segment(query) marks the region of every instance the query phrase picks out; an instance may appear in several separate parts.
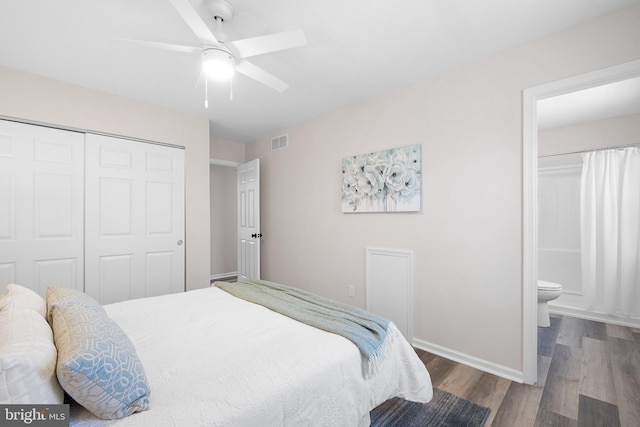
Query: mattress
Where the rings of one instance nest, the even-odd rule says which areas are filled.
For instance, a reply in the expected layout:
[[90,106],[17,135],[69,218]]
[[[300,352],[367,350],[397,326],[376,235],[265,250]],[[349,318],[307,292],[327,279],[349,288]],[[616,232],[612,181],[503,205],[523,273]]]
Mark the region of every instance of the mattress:
[[150,409],[116,421],[99,420],[79,405],[72,405],[70,425],[81,426],[106,425],[131,426],[308,426],[369,426],[369,411],[391,397],[396,396],[424,403],[432,398],[432,384],[426,368],[392,322],[374,375],[364,375],[365,362],[356,346],[343,337],[317,329],[226,293],[218,288],[212,287],[183,293],[127,301],[104,306],[108,315],[117,322],[132,341],[145,370],[151,390]]

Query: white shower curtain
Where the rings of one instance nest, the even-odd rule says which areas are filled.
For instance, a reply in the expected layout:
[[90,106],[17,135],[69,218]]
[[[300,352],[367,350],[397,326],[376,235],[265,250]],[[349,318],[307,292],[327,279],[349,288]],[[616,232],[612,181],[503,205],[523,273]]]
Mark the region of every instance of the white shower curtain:
[[583,154],[583,166],[581,182],[581,242],[583,290],[586,309],[613,315],[640,317],[640,147],[631,147],[623,149],[596,151]]

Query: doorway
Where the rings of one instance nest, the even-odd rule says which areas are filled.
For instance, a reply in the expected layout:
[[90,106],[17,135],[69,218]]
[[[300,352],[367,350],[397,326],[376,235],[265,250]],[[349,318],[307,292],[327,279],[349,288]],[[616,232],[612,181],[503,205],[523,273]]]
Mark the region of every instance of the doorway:
[[260,177],[259,158],[243,163],[210,159],[210,214],[211,241],[210,282],[218,280],[234,281],[238,279],[260,279],[260,244],[262,235],[260,231]]
[[531,384],[535,383],[537,376],[537,301],[538,259],[538,148],[538,106],[539,101],[590,88],[637,77],[640,77],[640,59],[631,62],[527,89],[523,91],[523,378],[525,383]]
[[210,164],[210,215],[211,245],[210,274],[210,281],[235,280],[237,276],[237,170],[239,163],[215,160],[211,159]]

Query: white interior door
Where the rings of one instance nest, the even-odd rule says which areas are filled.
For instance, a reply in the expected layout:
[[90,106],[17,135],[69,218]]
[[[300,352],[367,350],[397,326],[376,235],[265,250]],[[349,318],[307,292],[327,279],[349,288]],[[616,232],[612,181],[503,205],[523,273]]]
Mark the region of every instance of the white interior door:
[[82,289],[83,283],[83,214],[84,134],[39,126],[0,120],[0,290],[8,283],[17,283],[30,288],[44,296],[48,286],[61,286]]
[[184,241],[184,150],[176,148],[111,137],[88,134],[86,138],[86,207],[85,232],[86,236],[85,265],[85,292],[105,304],[129,299],[184,291],[185,246]]
[[238,195],[237,199],[238,207],[238,279],[260,279],[260,176],[259,159],[256,159],[239,166],[237,170],[238,186]]

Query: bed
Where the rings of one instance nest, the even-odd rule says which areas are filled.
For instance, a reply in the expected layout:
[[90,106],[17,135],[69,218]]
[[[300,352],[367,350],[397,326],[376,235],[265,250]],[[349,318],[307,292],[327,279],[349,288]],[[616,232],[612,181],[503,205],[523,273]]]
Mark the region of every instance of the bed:
[[242,299],[215,286],[181,293],[127,301],[103,306],[105,314],[116,323],[133,345],[140,363],[144,368],[150,392],[147,409],[115,420],[100,419],[79,404],[71,404],[71,425],[76,426],[239,426],[369,426],[369,411],[393,396],[426,403],[432,396],[432,386],[428,372],[411,347],[391,322],[374,370],[370,371],[360,350],[348,339],[289,318],[265,307]]

